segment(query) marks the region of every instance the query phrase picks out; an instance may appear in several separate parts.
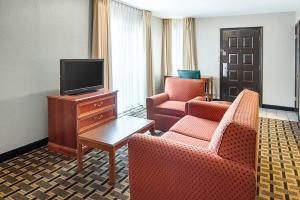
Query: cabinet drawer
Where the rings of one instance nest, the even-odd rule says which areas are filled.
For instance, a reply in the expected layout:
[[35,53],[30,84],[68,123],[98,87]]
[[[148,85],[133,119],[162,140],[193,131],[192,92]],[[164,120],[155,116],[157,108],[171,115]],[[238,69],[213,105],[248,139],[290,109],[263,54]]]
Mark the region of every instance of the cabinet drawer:
[[97,99],[84,103],[79,104],[77,108],[77,112],[79,117],[85,115],[89,115],[89,113],[97,112],[98,111],[105,108],[105,107],[110,106],[115,104],[115,100],[114,96],[108,96],[108,97]]
[[91,129],[94,128],[99,125],[103,123],[113,119],[115,118],[114,114],[114,110],[112,109],[107,111],[106,111],[102,113],[97,114],[90,117],[84,119],[78,120],[78,133],[82,133],[83,132]]

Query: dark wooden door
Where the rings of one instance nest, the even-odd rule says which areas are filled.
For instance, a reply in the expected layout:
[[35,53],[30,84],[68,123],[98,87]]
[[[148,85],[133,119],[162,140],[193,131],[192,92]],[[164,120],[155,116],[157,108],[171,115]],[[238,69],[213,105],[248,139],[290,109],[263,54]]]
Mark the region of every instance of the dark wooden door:
[[228,101],[233,101],[238,94],[244,89],[248,89],[259,92],[261,98],[262,91],[261,86],[261,59],[262,47],[261,28],[259,27],[257,28],[243,28],[225,29],[221,29],[220,52],[220,89],[221,99]]
[[299,113],[300,115],[299,109],[299,105],[300,97],[299,93],[300,87],[299,88],[300,68],[300,20],[295,26],[295,107],[298,114],[298,120],[299,118]]

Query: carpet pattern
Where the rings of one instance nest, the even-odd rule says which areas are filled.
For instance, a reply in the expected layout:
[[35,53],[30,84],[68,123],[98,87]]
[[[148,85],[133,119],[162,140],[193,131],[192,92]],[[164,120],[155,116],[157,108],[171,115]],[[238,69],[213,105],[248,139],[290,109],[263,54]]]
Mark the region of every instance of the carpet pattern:
[[[117,177],[117,182],[113,188],[108,184],[108,154],[103,151],[93,150],[84,156],[84,169],[82,173],[76,173],[76,160],[71,158],[48,151],[45,146],[7,161],[0,164],[0,199],[70,199],[74,200],[79,199],[130,199],[128,176],[127,146],[117,151],[116,159]],[[283,121],[274,119],[260,118],[259,125],[259,144],[257,188],[258,195],[257,199],[281,199],[300,200],[300,124],[296,122]],[[145,117],[145,109],[140,107],[123,114],[134,116]]]
[[259,125],[259,141],[258,164],[257,173],[258,171],[257,182],[257,188],[259,199],[281,199],[300,200],[300,124],[297,122],[286,121],[264,118],[260,118]]

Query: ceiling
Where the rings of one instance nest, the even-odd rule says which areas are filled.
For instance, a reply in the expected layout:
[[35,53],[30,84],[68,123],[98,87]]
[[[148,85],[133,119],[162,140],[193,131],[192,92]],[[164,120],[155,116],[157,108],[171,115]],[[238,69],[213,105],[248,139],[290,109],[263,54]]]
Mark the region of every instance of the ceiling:
[[239,15],[254,14],[265,13],[284,12],[300,10],[300,0],[120,0],[120,1],[132,6],[142,9],[148,10],[152,11],[154,16],[157,16],[163,18],[172,18],[195,17],[206,17],[229,16]]

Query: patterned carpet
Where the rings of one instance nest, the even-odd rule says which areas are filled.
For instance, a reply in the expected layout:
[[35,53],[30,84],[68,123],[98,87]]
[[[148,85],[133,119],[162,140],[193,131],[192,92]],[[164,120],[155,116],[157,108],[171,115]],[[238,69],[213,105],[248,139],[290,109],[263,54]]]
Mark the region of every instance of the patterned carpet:
[[[117,182],[114,188],[108,184],[108,154],[105,152],[94,150],[85,155],[84,160],[84,169],[82,174],[76,174],[76,160],[48,151],[46,146],[30,152],[0,164],[0,199],[73,199],[129,199],[128,171],[127,148],[121,148],[117,153],[116,161],[117,165]],[[300,124],[296,122],[283,121],[274,119],[260,118],[258,174],[258,199],[281,199],[300,200]],[[124,114],[127,115],[145,117],[145,110],[141,107]]]
[[259,199],[281,199],[300,200],[300,124],[297,122],[293,122],[264,118],[260,118],[259,127],[259,141],[258,164],[257,188]]

